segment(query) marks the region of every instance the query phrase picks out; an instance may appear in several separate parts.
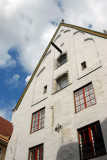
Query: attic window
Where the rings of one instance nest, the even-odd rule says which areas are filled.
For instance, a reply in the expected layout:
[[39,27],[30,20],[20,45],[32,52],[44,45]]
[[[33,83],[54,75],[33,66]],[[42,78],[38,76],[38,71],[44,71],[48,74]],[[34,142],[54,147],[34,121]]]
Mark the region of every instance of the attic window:
[[81,63],[82,70],[86,69],[87,68],[86,61],[85,61]]
[[65,63],[67,62],[67,58],[66,53],[62,55],[58,58],[57,63],[57,67],[59,67]]

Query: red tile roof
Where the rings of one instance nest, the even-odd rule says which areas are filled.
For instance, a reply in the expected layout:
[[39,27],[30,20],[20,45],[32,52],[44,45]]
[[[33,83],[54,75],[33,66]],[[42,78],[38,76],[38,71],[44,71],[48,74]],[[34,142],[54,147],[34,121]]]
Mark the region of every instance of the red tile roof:
[[12,123],[11,123],[5,119],[0,116],[0,134],[6,136],[11,136],[13,131]]

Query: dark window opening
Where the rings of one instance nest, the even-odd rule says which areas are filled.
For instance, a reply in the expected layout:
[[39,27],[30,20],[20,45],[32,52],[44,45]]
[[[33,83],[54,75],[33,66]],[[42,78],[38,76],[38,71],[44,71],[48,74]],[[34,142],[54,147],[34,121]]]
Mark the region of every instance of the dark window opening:
[[41,144],[41,145],[33,147],[34,148],[29,149],[29,160],[43,160],[43,144]]
[[67,62],[67,58],[66,54],[64,54],[60,56],[57,61],[57,67],[59,67],[65,63]]
[[81,63],[82,70],[83,70],[87,68],[86,62],[84,61],[85,62]]
[[81,160],[86,160],[96,157],[101,156],[106,154],[106,153],[103,137],[100,124],[99,121],[96,122],[87,126],[83,128],[78,130],[79,142],[80,152]]
[[48,85],[44,86],[44,93],[48,92],[47,91],[47,86]]

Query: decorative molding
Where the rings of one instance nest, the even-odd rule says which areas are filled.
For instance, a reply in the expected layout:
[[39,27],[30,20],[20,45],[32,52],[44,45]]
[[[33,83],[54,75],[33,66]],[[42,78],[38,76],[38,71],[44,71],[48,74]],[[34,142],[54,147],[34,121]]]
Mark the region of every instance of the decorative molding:
[[77,31],[73,33],[74,35],[80,32],[80,33],[85,34],[85,32],[81,31]]
[[87,38],[83,40],[86,41],[90,40],[94,41],[94,39],[92,38]]
[[44,71],[45,67],[46,66],[44,66],[37,75],[37,77]]
[[71,31],[72,30],[65,30],[64,33]]
[[54,42],[62,35],[60,34],[55,38]]
[[34,106],[47,99],[49,97],[45,97],[45,98],[32,105],[30,106],[33,107]]

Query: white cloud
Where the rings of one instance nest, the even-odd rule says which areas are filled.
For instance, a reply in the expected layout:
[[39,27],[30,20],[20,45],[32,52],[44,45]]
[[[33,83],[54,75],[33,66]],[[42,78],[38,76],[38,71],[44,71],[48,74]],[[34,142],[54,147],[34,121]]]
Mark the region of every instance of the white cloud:
[[16,102],[14,100],[10,102],[12,104],[8,104],[4,101],[0,99],[0,116],[8,120],[9,121],[11,121],[12,111],[12,110],[16,104]]
[[30,75],[28,76],[27,76],[25,80],[25,84],[27,84],[31,77],[31,75]]
[[14,75],[10,78],[6,79],[6,83],[9,84],[13,84],[17,83],[20,77],[19,74],[16,74]]
[[8,50],[15,45],[18,49],[19,53],[18,57],[20,62],[28,73],[32,73],[50,40],[56,29],[56,26],[53,25],[49,22],[53,21],[60,22],[63,17],[65,21],[65,22],[84,27],[88,27],[89,24],[92,24],[92,29],[99,31],[103,31],[103,29],[107,29],[107,11],[106,7],[107,5],[107,1],[105,0],[81,0],[83,1],[77,0],[41,0],[43,1],[35,0],[1,0],[0,3],[0,21],[3,23],[0,23],[0,67],[3,67],[14,66],[16,62],[15,61],[12,57],[12,56],[8,54]]

